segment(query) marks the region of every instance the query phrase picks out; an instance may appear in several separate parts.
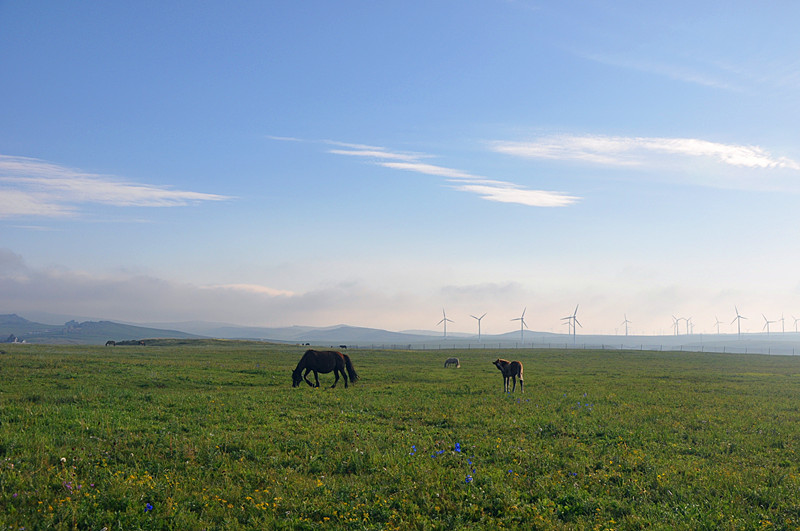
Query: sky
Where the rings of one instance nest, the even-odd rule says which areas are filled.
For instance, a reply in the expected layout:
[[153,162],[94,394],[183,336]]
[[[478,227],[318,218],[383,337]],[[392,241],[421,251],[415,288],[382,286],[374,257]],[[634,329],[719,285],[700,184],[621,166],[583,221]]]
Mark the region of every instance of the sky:
[[361,326],[394,330],[440,330],[444,310],[450,332],[476,333],[479,316],[483,335],[517,331],[522,313],[530,330],[567,333],[565,317],[577,310],[578,334],[620,334],[627,319],[630,334],[673,334],[673,318],[689,319],[694,333],[736,333],[736,312],[743,316],[742,331],[795,329],[800,312],[800,141],[800,43],[798,3],[481,0],[393,1],[76,2],[0,2],[0,314],[37,312],[139,323],[215,322],[254,326]]

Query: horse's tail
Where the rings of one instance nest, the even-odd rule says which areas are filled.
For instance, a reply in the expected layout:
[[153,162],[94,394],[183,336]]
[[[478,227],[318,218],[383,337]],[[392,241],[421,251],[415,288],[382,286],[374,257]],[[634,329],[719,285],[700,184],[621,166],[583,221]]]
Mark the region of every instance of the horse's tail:
[[347,372],[350,379],[351,383],[355,383],[360,378],[355,370],[350,358],[347,354],[342,354],[344,358]]
[[519,376],[518,376],[520,381],[523,381],[523,366],[521,362],[519,364]]

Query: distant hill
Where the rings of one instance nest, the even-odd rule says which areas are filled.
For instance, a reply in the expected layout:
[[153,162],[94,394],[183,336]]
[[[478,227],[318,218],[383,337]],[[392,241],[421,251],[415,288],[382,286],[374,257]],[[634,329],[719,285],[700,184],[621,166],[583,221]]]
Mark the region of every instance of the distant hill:
[[235,339],[252,339],[294,343],[307,342],[318,344],[362,343],[411,343],[418,342],[427,337],[411,333],[394,332],[378,329],[340,325],[329,327],[319,327],[299,326],[270,328],[266,327],[240,327],[232,325],[214,325],[204,326],[200,323],[173,323],[172,326],[190,330],[208,337]]
[[12,337],[21,342],[57,344],[104,344],[107,340],[121,341],[148,338],[173,338],[182,339],[203,337],[184,332],[154,328],[142,327],[106,321],[87,321],[83,322],[69,321],[62,325],[48,325],[27,320],[15,314],[0,315],[0,342],[6,341]]
[[31,321],[14,314],[0,315],[0,342],[8,340],[10,336],[31,343],[104,344],[107,340],[122,341],[159,338],[166,339],[204,339],[211,338],[267,341],[279,343],[307,343],[318,346],[337,346],[342,345],[368,347],[448,349],[471,348],[581,348],[655,350],[680,350],[731,353],[756,353],[790,355],[800,355],[800,334],[793,332],[765,334],[753,333],[739,335],[727,334],[669,335],[665,336],[570,335],[524,330],[524,344],[519,330],[493,335],[484,334],[479,342],[476,335],[453,333],[444,338],[440,332],[420,330],[396,332],[379,329],[341,325],[326,327],[297,326],[285,327],[245,327],[222,323],[187,322],[183,323],[150,323],[142,326],[108,321],[69,321],[62,325],[43,324]]

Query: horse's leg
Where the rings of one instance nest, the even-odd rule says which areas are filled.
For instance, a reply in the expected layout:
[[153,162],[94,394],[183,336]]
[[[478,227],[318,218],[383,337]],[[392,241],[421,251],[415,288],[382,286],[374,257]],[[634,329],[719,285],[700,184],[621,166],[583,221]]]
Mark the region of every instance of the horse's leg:
[[313,388],[314,386],[311,382],[307,377],[307,376],[311,370],[310,368],[306,368],[304,373],[303,376],[303,378],[309,386]]
[[520,381],[521,393],[524,393],[523,382],[523,381],[520,377]]
[[343,380],[344,380],[345,388],[348,388],[348,379],[346,371],[344,367],[340,370]]
[[516,376],[514,375],[512,375],[511,378],[513,382],[512,392],[515,392],[516,382]]
[[331,389],[335,388],[339,380],[339,372],[338,368],[336,369],[334,369],[335,380],[332,386],[331,385]]
[[315,369],[314,373],[315,379],[315,383],[316,381],[315,387],[318,388],[320,387],[318,375],[318,373]]

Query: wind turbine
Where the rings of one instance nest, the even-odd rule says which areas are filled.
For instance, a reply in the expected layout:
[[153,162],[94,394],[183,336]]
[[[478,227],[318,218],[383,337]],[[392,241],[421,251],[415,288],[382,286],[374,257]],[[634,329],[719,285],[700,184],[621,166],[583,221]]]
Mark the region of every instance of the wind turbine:
[[485,312],[481,317],[477,317],[473,315],[470,316],[478,321],[478,339],[480,343],[481,337],[481,321],[486,314]]
[[792,317],[794,321],[794,324],[795,332],[798,332],[798,324],[797,324],[800,319],[796,318],[793,315]]
[[443,307],[443,319],[438,322],[437,326],[440,324],[444,324],[444,339],[446,339],[446,334],[447,322],[454,322],[446,317],[445,311]]
[[736,316],[732,322],[731,320],[731,324],[733,324],[733,322],[737,322],[737,331],[739,338],[741,334],[740,323],[741,319],[748,319],[745,317],[740,315],[738,311],[738,309],[735,305]]
[[679,324],[680,318],[676,318],[673,314],[672,319],[673,319],[674,335],[679,335]]
[[771,321],[767,319],[763,313],[762,314],[763,319],[764,317],[765,323],[765,324],[762,330],[766,329],[767,333],[768,337],[770,332],[769,326],[771,323],[775,323],[778,321]]
[[719,330],[719,326],[721,323],[718,318],[719,317],[715,316],[715,320],[716,322],[714,326],[716,326],[717,330],[717,334],[719,335],[720,334]]
[[625,326],[625,336],[628,336],[628,324],[632,322],[627,319],[627,315],[625,313],[624,316],[624,320],[621,324]]
[[780,321],[782,325],[782,333],[785,333],[785,321],[783,313],[778,321]]
[[528,327],[524,319],[524,316],[526,311],[526,307],[525,307],[522,313],[520,318],[515,318],[510,321],[520,321],[521,339],[521,343],[524,343],[524,327]]
[[[692,318],[692,317],[688,318],[684,318],[684,319],[686,322],[686,334],[689,335],[690,333],[690,322]],[[693,329],[693,324],[692,326],[692,331]]]
[[576,316],[579,304],[576,307],[572,315],[562,318],[562,320],[567,320],[568,328],[571,327],[572,331],[573,338],[573,342],[575,342],[576,332],[576,325],[583,327],[582,326]]

